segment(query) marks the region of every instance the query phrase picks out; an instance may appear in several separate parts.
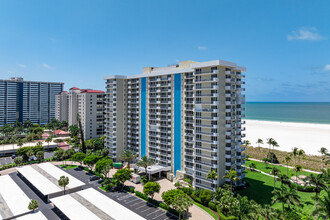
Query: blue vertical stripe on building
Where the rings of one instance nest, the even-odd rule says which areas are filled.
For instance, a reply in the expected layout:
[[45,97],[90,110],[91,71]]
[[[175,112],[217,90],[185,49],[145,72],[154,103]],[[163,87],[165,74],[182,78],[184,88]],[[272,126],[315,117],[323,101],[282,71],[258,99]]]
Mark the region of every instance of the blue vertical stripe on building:
[[142,157],[146,155],[146,77],[142,78],[141,79],[141,96],[140,94],[141,100],[141,121],[141,154],[140,156]]
[[23,83],[18,83],[18,96],[17,96],[19,100],[18,111],[19,112],[18,115],[19,116],[18,119],[19,122],[23,123]]
[[179,73],[174,75],[174,173],[176,176],[176,171],[181,169],[181,73]]

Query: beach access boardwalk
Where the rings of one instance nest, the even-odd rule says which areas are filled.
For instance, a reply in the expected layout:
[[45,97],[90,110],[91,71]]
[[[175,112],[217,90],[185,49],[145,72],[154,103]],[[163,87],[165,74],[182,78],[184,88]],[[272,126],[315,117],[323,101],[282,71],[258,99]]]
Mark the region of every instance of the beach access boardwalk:
[[50,200],[54,207],[60,211],[63,216],[72,220],[91,219],[127,220],[127,219],[142,220],[146,219],[108,197],[104,195],[100,192],[93,188],[89,188],[84,190],[68,195],[61,196]]
[[81,190],[85,183],[84,183],[66,172],[50,163],[42,163],[40,164],[36,164],[17,168],[18,174],[19,177],[46,202],[48,202],[50,198],[53,198],[58,196],[63,195],[64,191],[63,187],[59,186],[58,181],[62,175],[69,178],[69,183],[66,187],[66,192],[70,193],[75,192]]
[[31,200],[16,183],[8,174],[4,176],[0,176],[0,219],[11,219],[15,218],[21,220],[27,219],[44,220],[48,219],[40,212],[33,213],[27,208]]

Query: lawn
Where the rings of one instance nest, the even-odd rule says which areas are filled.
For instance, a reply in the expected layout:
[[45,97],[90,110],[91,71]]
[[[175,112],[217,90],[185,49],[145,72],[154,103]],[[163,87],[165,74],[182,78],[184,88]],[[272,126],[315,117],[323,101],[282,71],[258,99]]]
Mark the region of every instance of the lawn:
[[[272,165],[268,164],[267,166],[270,168],[266,168],[266,165],[264,162],[260,162],[251,160],[246,160],[246,167],[248,168],[251,163],[254,163],[256,165],[256,169],[260,170],[266,173],[270,174],[271,171],[273,167],[277,167],[280,170],[281,174],[287,174],[287,167],[285,166],[276,165]],[[289,171],[289,178],[291,178],[291,176],[295,176],[296,175],[295,171],[291,168],[288,169]],[[312,173],[304,171],[301,171],[300,174],[298,172],[298,175],[301,175],[310,176],[308,175],[312,174]]]
[[[256,172],[247,171],[247,174],[245,180],[250,186],[246,189],[238,192],[243,196],[247,196],[250,199],[254,200],[260,204],[271,204],[272,192],[274,188],[274,178],[260,173]],[[309,214],[314,210],[314,201],[312,198],[316,193],[298,192],[299,196],[301,197],[300,202],[303,204],[302,213]],[[281,209],[281,203],[277,203],[271,206],[275,208]],[[275,186],[278,190],[280,187],[280,182],[277,182]],[[325,195],[325,191],[321,191],[321,195]]]
[[71,169],[79,167],[76,165],[68,165],[64,166],[66,165],[61,165],[59,166],[65,169]]

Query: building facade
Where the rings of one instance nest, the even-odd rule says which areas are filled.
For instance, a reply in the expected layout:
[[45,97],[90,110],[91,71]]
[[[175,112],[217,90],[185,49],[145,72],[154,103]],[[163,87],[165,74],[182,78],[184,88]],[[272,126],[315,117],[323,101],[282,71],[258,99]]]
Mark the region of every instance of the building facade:
[[87,140],[100,137],[104,134],[104,125],[105,103],[105,95],[104,91],[97,90],[81,89],[74,87],[67,92],[65,91],[56,95],[56,119],[60,121],[68,121],[69,126],[74,125],[78,125],[77,115],[79,114],[81,121],[86,141]]
[[[105,77],[106,83],[106,145],[109,149],[113,158],[117,159],[125,148],[135,151],[141,157],[146,155],[153,159],[157,165],[170,168],[171,172],[178,178],[190,178],[194,186],[200,188],[212,189],[220,185],[225,181],[221,178],[231,169],[236,170],[240,181],[245,175],[243,165],[245,161],[244,147],[242,147],[242,140],[244,128],[241,126],[245,123],[242,119],[245,101],[243,83],[245,68],[230,62],[219,60],[205,62],[183,61],[177,65],[165,67],[149,67],[143,68],[143,74],[128,76],[111,76]],[[211,170],[215,170],[220,178],[214,181],[207,178],[207,173]]]
[[29,120],[33,123],[43,125],[48,123],[51,119],[55,118],[55,95],[63,91],[63,83],[44,82],[24,81],[23,78],[12,78],[8,80],[0,80],[0,126],[3,126],[5,124],[11,124],[17,121],[22,122]]

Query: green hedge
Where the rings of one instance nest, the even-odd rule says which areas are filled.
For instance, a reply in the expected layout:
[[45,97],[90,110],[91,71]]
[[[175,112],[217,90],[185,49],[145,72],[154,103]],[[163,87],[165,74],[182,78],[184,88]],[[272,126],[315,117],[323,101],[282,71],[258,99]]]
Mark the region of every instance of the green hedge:
[[307,187],[298,184],[292,183],[291,182],[291,186],[295,188],[296,188],[296,184],[297,186],[297,190],[303,192],[315,192],[315,187],[313,186],[309,186],[311,185],[305,186]]
[[[46,158],[48,159],[38,160],[34,161],[24,162],[21,164],[19,165],[21,166],[33,164],[45,162],[47,162],[54,161],[50,158]],[[2,171],[10,168],[17,167],[17,164],[13,163],[9,164],[7,164],[0,166],[0,171]]]
[[216,204],[211,201],[210,201],[208,205],[209,208],[215,211],[217,211],[217,207]]
[[230,216],[226,217],[225,215],[218,211],[219,219],[222,220],[238,220],[238,218],[234,216]]

